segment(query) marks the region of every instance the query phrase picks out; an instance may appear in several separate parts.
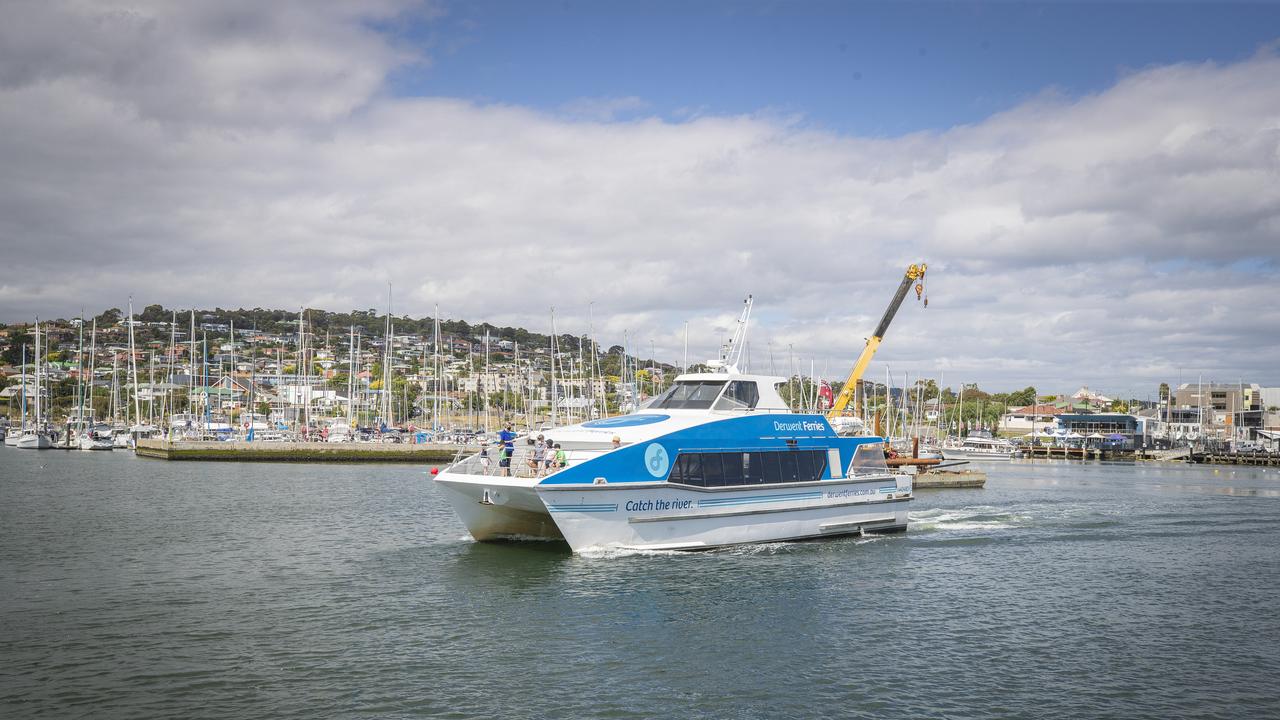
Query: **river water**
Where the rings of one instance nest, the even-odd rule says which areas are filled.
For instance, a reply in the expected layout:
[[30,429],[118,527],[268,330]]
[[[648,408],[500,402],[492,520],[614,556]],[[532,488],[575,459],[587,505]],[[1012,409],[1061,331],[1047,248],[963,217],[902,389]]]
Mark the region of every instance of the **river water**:
[[397,465],[293,465],[174,463],[137,459],[126,453],[0,450],[0,718],[573,718],[972,717],[1057,718],[1280,717],[1280,473],[1258,469],[1042,462],[993,466],[984,490],[918,491],[905,535],[712,551],[576,556],[559,544],[490,545],[471,542],[421,467]]

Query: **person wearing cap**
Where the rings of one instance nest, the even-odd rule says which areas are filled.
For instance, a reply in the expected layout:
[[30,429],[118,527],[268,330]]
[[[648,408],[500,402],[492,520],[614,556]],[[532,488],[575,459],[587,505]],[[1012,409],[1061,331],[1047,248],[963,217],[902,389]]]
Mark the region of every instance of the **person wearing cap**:
[[615,435],[612,439],[612,449],[616,449],[621,447],[621,440],[619,436]]

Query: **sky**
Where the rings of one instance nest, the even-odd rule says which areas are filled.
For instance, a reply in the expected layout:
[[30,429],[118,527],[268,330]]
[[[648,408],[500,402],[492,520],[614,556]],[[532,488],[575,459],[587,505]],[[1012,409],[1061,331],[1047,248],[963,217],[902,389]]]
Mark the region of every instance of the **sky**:
[[905,303],[869,372],[979,383],[985,388],[1071,392],[1083,384],[1107,394],[1146,397],[1162,382],[1209,380],[1280,385],[1280,3],[553,2],[9,0],[0,14],[0,322],[158,303],[166,307],[385,308],[390,284],[394,312],[529,327],[581,333],[679,363],[688,326],[691,360],[713,357],[748,294],[756,301],[749,341],[752,370],[787,374],[792,367],[839,379],[846,374],[910,263],[928,262],[928,303]]

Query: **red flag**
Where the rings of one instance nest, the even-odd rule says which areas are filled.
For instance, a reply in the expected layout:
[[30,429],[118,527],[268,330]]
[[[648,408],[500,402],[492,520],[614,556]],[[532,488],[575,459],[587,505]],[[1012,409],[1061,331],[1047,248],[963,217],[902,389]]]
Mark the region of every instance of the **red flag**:
[[832,389],[828,382],[824,380],[820,383],[819,390],[819,404],[822,409],[829,409],[834,404],[834,397]]

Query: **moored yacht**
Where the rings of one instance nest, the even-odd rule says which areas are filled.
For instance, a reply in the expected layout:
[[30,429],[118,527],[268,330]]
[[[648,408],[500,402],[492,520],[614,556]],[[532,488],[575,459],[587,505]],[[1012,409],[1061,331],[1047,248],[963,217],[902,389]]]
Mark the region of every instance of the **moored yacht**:
[[981,434],[973,433],[958,443],[944,444],[941,450],[944,460],[992,461],[1010,461],[1017,452],[1017,448],[1009,441],[992,437],[988,434]]
[[88,428],[78,439],[78,446],[80,450],[91,451],[108,451],[114,448],[111,426],[104,423],[99,423]]
[[49,449],[53,447],[53,441],[51,433],[47,431],[35,428],[26,428],[18,437],[14,446],[19,449]]

